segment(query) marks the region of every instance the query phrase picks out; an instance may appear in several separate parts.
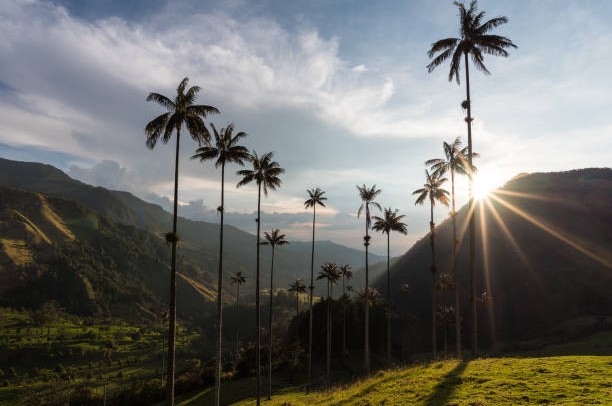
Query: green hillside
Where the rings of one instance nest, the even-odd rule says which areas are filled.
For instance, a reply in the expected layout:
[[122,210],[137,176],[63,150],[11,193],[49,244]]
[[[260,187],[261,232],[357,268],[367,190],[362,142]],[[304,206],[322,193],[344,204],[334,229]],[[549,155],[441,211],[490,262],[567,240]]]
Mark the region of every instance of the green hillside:
[[[601,319],[612,314],[612,169],[586,169],[559,173],[540,173],[518,176],[478,205],[475,217],[477,242],[476,251],[477,298],[485,291],[490,300],[478,303],[479,340],[484,347],[494,345],[511,350],[518,340],[543,334],[568,321],[588,316]],[[396,293],[396,313],[401,321],[394,332],[395,348],[403,353],[427,350],[430,346],[431,295],[430,250],[428,237],[424,237],[396,262],[391,271],[393,286],[409,285],[408,291]],[[459,244],[458,267],[462,308],[464,343],[469,343],[469,300],[468,241],[467,234]],[[452,267],[452,222],[448,219],[439,224],[436,231],[436,247],[439,272],[451,273]],[[450,290],[439,294],[439,302],[454,304],[454,293]],[[458,230],[465,230],[467,206],[458,212]],[[594,322],[585,332],[603,328],[603,324]]]

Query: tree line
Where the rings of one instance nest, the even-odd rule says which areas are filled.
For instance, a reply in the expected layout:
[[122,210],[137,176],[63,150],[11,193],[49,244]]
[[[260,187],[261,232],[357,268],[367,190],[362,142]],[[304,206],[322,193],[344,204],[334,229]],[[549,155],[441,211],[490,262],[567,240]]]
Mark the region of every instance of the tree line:
[[[221,204],[218,208],[220,221],[215,352],[215,404],[220,405],[223,305],[222,300],[223,278],[223,226],[225,166],[231,163],[250,167],[236,172],[241,179],[236,186],[241,187],[254,182],[257,186],[257,214],[255,294],[256,399],[259,406],[261,395],[260,254],[260,245],[265,244],[272,246],[273,258],[275,247],[286,243],[285,236],[277,229],[265,234],[265,242],[261,242],[261,195],[281,187],[284,169],[275,161],[273,151],[259,155],[255,150],[249,151],[239,143],[247,135],[243,132],[234,133],[234,127],[232,123],[218,131],[211,122],[212,134],[204,123],[208,116],[221,113],[213,106],[195,104],[201,87],[189,85],[189,78],[184,78],[178,85],[174,99],[157,93],[150,93],[147,98],[163,107],[167,111],[152,120],[145,126],[146,146],[152,150],[159,140],[167,144],[175,133],[174,190],[172,231],[166,234],[166,240],[171,245],[170,284],[166,400],[169,405],[174,405],[175,343],[176,337],[176,254],[179,237],[177,230],[177,212],[179,177],[179,154],[181,134],[185,129],[198,146],[192,158],[203,161],[214,160],[216,168],[221,168]],[[429,73],[450,59],[449,81],[460,83],[460,69],[463,62],[465,68],[466,98],[461,104],[466,111],[467,146],[463,147],[459,138],[450,143],[443,143],[444,157],[425,161],[430,170],[425,171],[426,181],[423,187],[414,191],[417,206],[429,201],[430,209],[430,233],[432,289],[432,356],[436,358],[437,340],[437,317],[444,319],[445,327],[454,316],[457,357],[461,356],[461,321],[459,305],[460,290],[458,284],[455,196],[455,174],[467,175],[469,182],[469,212],[473,213],[473,199],[472,186],[475,169],[472,160],[478,155],[473,152],[469,65],[469,58],[479,71],[489,74],[484,62],[484,54],[507,57],[507,48],[517,48],[508,38],[491,34],[491,30],[508,22],[507,17],[498,17],[485,21],[485,11],[479,11],[475,0],[466,7],[463,3],[454,2],[459,12],[460,37],[443,39],[433,43],[427,54],[431,61],[427,67]],[[388,247],[391,231],[406,233],[406,227],[397,211],[390,208],[385,209],[382,217],[372,216],[372,210],[383,211],[376,199],[382,190],[364,185],[356,186],[362,203],[358,210],[358,217],[364,216],[365,284],[360,291],[363,300],[364,326],[363,372],[370,374],[370,303],[379,294],[370,286],[368,259],[370,240],[369,230],[373,229],[387,235]],[[453,258],[452,283],[440,283],[449,278],[437,278],[435,238],[434,206],[438,203],[449,205],[449,192],[443,188],[445,173],[450,173],[453,229]],[[308,366],[308,389],[312,384],[312,342],[316,206],[325,207],[325,192],[318,187],[309,190],[305,208],[313,208],[313,216],[310,285],[306,287],[303,281],[297,281],[289,288],[298,295],[307,288],[309,293]],[[342,273],[336,263],[325,263],[316,278],[327,280],[326,370],[329,381],[331,348],[331,315],[332,289],[341,277],[351,277]],[[469,216],[469,252],[472,354],[477,352],[475,254],[475,236],[474,215]],[[387,329],[387,361],[391,363],[391,343],[390,339],[392,303],[389,270],[387,265],[386,319]],[[455,293],[455,306],[448,304],[438,307],[436,301],[436,292],[443,284],[445,289],[453,288]],[[268,399],[271,395],[271,337],[270,333],[268,353],[269,372]],[[273,259],[270,285],[270,313],[273,293]],[[238,289],[244,278],[235,274],[233,279]]]

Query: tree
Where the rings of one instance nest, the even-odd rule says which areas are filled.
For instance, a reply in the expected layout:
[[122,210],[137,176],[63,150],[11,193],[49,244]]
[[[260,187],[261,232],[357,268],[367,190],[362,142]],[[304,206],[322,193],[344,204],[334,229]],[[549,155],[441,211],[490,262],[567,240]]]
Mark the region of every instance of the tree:
[[248,160],[249,156],[248,150],[243,146],[238,144],[241,139],[247,136],[245,132],[240,132],[233,136],[234,128],[232,123],[218,132],[213,123],[209,124],[212,128],[215,141],[214,145],[210,144],[205,145],[197,149],[195,154],[192,159],[199,158],[201,162],[216,159],[215,166],[217,168],[221,167],[221,204],[218,208],[220,215],[219,260],[218,263],[217,302],[216,339],[215,382],[215,405],[220,405],[220,391],[222,348],[222,296],[223,274],[223,241],[224,219],[224,190],[225,166],[229,163],[235,163],[244,167],[244,162]]
[[387,364],[391,364],[391,326],[392,302],[391,291],[390,268],[390,232],[395,231],[405,235],[407,234],[407,225],[401,221],[404,215],[398,215],[398,210],[393,211],[390,207],[384,210],[384,217],[374,216],[375,223],[372,228],[374,231],[378,231],[384,234],[387,234],[387,287],[386,298],[388,307],[387,312]]
[[238,272],[234,273],[234,275],[230,278],[231,282],[231,284],[235,284],[236,286],[236,297],[235,302],[237,307],[239,304],[239,298],[240,286],[245,283],[246,283],[246,278],[241,271]]
[[299,278],[290,284],[288,291],[291,292],[295,293],[296,297],[296,318],[299,314],[299,295],[302,293],[306,293],[307,289],[306,285],[303,279]]
[[149,149],[153,149],[160,138],[164,144],[169,142],[173,133],[176,132],[175,171],[174,182],[173,219],[172,233],[166,234],[166,240],[172,244],[170,286],[168,353],[168,377],[166,391],[167,404],[174,405],[175,346],[176,338],[176,254],[177,244],[179,240],[177,232],[178,177],[179,167],[179,152],[181,129],[185,126],[192,139],[199,144],[210,141],[210,135],[203,120],[210,114],[220,113],[215,107],[204,105],[194,105],[200,89],[197,85],[187,89],[189,78],[184,78],[177,87],[177,94],[174,100],[157,93],[150,93],[146,100],[156,102],[168,111],[152,120],[145,126],[146,145]]
[[348,295],[345,283],[349,281],[352,277],[352,272],[351,268],[349,264],[345,264],[339,268],[340,275],[342,276],[342,280],[343,300],[342,304],[343,312],[343,329],[342,350],[342,354],[345,355],[347,354],[346,338],[346,310],[348,299]]
[[317,187],[313,189],[307,190],[309,197],[304,203],[306,209],[313,208],[312,244],[311,253],[309,297],[309,320],[308,343],[308,379],[307,388],[311,388],[312,376],[312,347],[313,313],[313,302],[314,280],[314,261],[315,243],[316,209],[317,205],[325,207],[324,201],[328,199],[324,197],[325,191]]
[[432,348],[433,358],[435,359],[437,354],[436,351],[437,344],[436,337],[436,272],[437,272],[435,256],[435,226],[433,214],[433,209],[436,203],[439,202],[444,205],[448,205],[448,191],[442,188],[443,183],[447,181],[446,177],[442,179],[439,175],[431,174],[425,169],[426,178],[426,182],[423,187],[414,191],[412,195],[418,195],[415,205],[422,205],[428,198],[430,203],[430,237],[431,257],[432,289]]
[[[471,126],[473,119],[471,115],[470,81],[469,70],[469,55],[477,69],[489,76],[490,73],[484,64],[484,54],[506,57],[509,55],[506,49],[518,47],[507,37],[489,34],[491,30],[508,22],[506,17],[496,17],[484,22],[485,12],[478,10],[476,0],[472,0],[468,9],[461,2],[453,2],[459,10],[460,39],[452,37],[433,42],[427,56],[432,59],[427,68],[430,73],[450,58],[451,62],[448,79],[452,82],[453,78],[460,84],[460,69],[462,57],[465,67],[466,91],[466,100],[461,104],[467,111],[466,117],[468,140],[468,162],[471,168],[473,157],[473,148]],[[474,213],[469,220],[469,264],[471,283],[470,296],[472,311],[472,350],[474,357],[477,352],[477,326],[475,292],[476,286],[474,260],[475,262],[475,234]],[[470,188],[469,213],[473,213],[472,176],[469,177]]]
[[[451,179],[451,194],[452,208],[451,212],[453,232],[453,263],[452,267],[453,279],[453,283],[455,287],[455,314],[456,318],[455,322],[456,332],[456,354],[459,359],[461,356],[461,325],[459,321],[460,315],[460,293],[457,272],[457,248],[459,242],[457,238],[456,223],[455,192],[455,173],[470,176],[470,171],[474,170],[469,163],[467,147],[462,147],[461,139],[458,137],[451,144],[443,142],[444,159],[431,159],[425,162],[426,165],[431,166],[431,169],[435,175],[441,176],[450,171]],[[477,157],[478,153],[472,153],[473,157]]]
[[317,280],[321,280],[323,279],[327,280],[327,316],[326,339],[326,376],[328,385],[330,384],[331,360],[331,348],[332,330],[331,307],[333,287],[341,277],[338,267],[335,263],[327,262],[321,266],[321,270],[317,276]]
[[[365,213],[365,234],[364,238],[365,254],[365,284],[366,290],[364,291],[366,294],[370,292],[369,287],[368,249],[370,242],[369,230],[371,225],[371,220],[370,205],[378,209],[378,210],[382,210],[380,205],[374,199],[381,193],[382,189],[376,189],[376,184],[369,188],[365,184],[361,186],[357,186],[360,198],[362,202],[358,210],[358,219],[364,211]],[[366,299],[364,309],[364,370],[365,374],[370,374],[370,357],[369,334],[369,306],[367,305],[368,301]]]
[[[246,282],[246,278],[240,270],[231,276],[230,279],[232,285],[236,284],[236,296],[235,303],[236,311],[238,311],[239,301],[240,286]],[[238,353],[239,347],[239,328],[237,325],[235,333],[235,353]]]
[[260,247],[261,203],[261,194],[263,189],[264,196],[268,196],[268,189],[272,190],[276,190],[282,183],[279,176],[286,171],[278,165],[278,163],[272,160],[273,156],[273,152],[264,153],[261,157],[253,150],[250,159],[253,168],[238,171],[237,174],[242,177],[236,187],[240,187],[255,181],[258,188],[257,217],[256,260],[256,347],[256,404],[259,406],[261,401],[261,358],[260,347],[261,339],[260,316]]
[[443,347],[444,351],[444,357],[447,358],[448,339],[447,341],[448,330],[448,326],[455,322],[455,310],[452,305],[448,305],[439,305],[437,312],[437,320],[439,325],[443,327],[444,345]]
[[272,329],[273,307],[273,282],[274,266],[275,250],[276,246],[280,246],[289,244],[285,234],[281,234],[279,229],[274,229],[269,232],[264,232],[265,241],[261,245],[270,245],[272,249],[270,280],[269,305],[268,336],[268,395],[267,399],[270,400],[272,391]]

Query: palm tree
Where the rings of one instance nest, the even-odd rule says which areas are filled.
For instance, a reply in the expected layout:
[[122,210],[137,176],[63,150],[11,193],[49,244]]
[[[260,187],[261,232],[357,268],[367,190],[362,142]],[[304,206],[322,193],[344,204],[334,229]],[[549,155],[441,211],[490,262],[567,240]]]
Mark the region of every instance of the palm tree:
[[362,287],[357,291],[357,296],[360,301],[364,301],[369,306],[376,304],[380,299],[381,296],[379,291],[373,287],[366,288]]
[[331,358],[332,321],[331,318],[331,307],[333,287],[341,277],[338,267],[335,263],[327,262],[321,266],[321,270],[317,276],[317,280],[326,279],[327,281],[327,316],[326,339],[326,373],[327,383],[330,384]]
[[311,254],[311,267],[309,293],[309,316],[308,349],[308,379],[307,388],[310,389],[312,380],[312,341],[313,319],[313,302],[314,280],[314,261],[315,239],[316,211],[316,207],[317,205],[325,207],[324,201],[328,199],[324,197],[325,191],[317,187],[313,189],[307,190],[309,197],[304,203],[305,208],[307,209],[312,207],[313,211],[312,243]]
[[[357,187],[362,203],[358,210],[358,219],[361,215],[361,213],[365,211],[365,217],[366,223],[364,240],[365,252],[365,284],[366,290],[364,291],[366,294],[370,292],[369,287],[368,249],[370,240],[369,231],[371,224],[371,220],[370,205],[381,210],[381,206],[373,200],[381,193],[382,189],[376,189],[376,184],[369,188],[365,184]],[[369,336],[369,309],[368,302],[366,299],[364,309],[364,372],[369,375],[370,369],[370,359]]]
[[[489,34],[491,30],[508,22],[506,17],[496,17],[484,22],[485,12],[479,12],[476,0],[472,0],[468,9],[461,2],[453,2],[459,8],[460,24],[460,38],[447,38],[433,42],[427,56],[432,59],[427,68],[430,73],[437,67],[444,63],[447,59],[451,58],[451,64],[448,78],[451,82],[455,77],[456,83],[460,83],[459,75],[462,57],[465,65],[466,93],[466,100],[461,104],[467,111],[466,117],[468,140],[468,162],[471,168],[473,157],[473,148],[471,128],[472,117],[471,111],[470,85],[468,56],[471,55],[472,61],[477,69],[488,75],[490,73],[484,64],[483,54],[506,57],[510,54],[505,49],[518,47],[508,38],[501,36]],[[471,282],[471,291],[470,296],[472,311],[472,350],[474,357],[477,352],[477,329],[475,291],[476,287],[474,262],[475,258],[475,232],[474,215],[469,218],[469,263]],[[469,177],[470,187],[469,212],[472,213],[473,200],[472,185],[472,176]]]
[[199,158],[201,162],[216,159],[215,166],[217,168],[221,167],[221,204],[218,208],[220,215],[220,233],[217,293],[216,348],[215,373],[215,405],[220,405],[220,399],[221,361],[222,347],[222,294],[223,272],[223,241],[224,219],[224,184],[225,166],[229,163],[235,163],[244,167],[244,161],[248,160],[249,156],[248,150],[243,146],[238,144],[241,139],[247,136],[245,132],[240,132],[233,136],[234,126],[230,124],[219,132],[212,123],[210,125],[213,131],[215,141],[214,145],[210,144],[204,145],[197,149],[195,154],[192,159]]
[[260,234],[261,196],[262,188],[265,196],[268,196],[268,189],[275,190],[282,184],[279,176],[286,171],[280,167],[278,163],[272,160],[273,156],[273,152],[264,153],[261,157],[253,150],[250,159],[254,169],[241,170],[236,173],[243,178],[236,186],[240,187],[255,181],[258,187],[257,219],[256,260],[256,364],[256,405],[260,405],[261,370],[260,343],[261,332],[260,325]]
[[455,310],[452,305],[439,305],[437,312],[437,318],[439,325],[443,327],[444,343],[443,347],[444,351],[444,357],[447,358],[448,339],[447,341],[448,327],[449,325],[455,322]]
[[345,299],[343,302],[343,329],[342,350],[342,354],[345,355],[347,354],[346,337],[346,308],[348,300],[348,295],[347,290],[344,284],[349,281],[352,277],[352,272],[351,268],[349,264],[345,264],[339,268],[340,274],[342,277],[342,282],[343,298]]
[[436,359],[436,348],[437,344],[436,337],[436,270],[437,272],[435,257],[435,225],[433,215],[433,209],[437,201],[448,206],[448,191],[442,188],[443,183],[448,179],[439,177],[439,175],[431,174],[425,169],[426,181],[423,188],[414,191],[412,195],[418,195],[415,204],[422,205],[428,198],[430,203],[430,236],[431,256],[432,266],[431,264],[432,282],[432,348],[433,358]]
[[387,235],[387,296],[386,298],[388,307],[387,312],[387,365],[391,363],[391,315],[392,311],[390,269],[390,232],[395,231],[405,235],[407,234],[407,225],[400,220],[405,216],[403,215],[398,215],[398,210],[393,211],[390,207],[384,210],[384,217],[373,216],[375,221],[372,229]]
[[269,308],[268,333],[269,342],[268,343],[268,395],[267,399],[270,400],[272,391],[272,329],[273,307],[273,275],[274,267],[275,247],[289,244],[285,234],[280,234],[280,229],[274,229],[269,232],[264,232],[265,241],[261,245],[270,245],[272,249],[271,267],[270,276]]
[[[236,284],[236,297],[235,302],[236,312],[238,312],[239,300],[240,286],[246,282],[246,278],[240,270],[231,276],[230,279],[232,285]],[[235,335],[235,353],[238,353],[239,345],[239,323],[236,328]]]
[[245,283],[246,283],[246,278],[241,271],[234,273],[234,275],[230,277],[231,283],[236,285],[236,296],[235,303],[237,307],[239,304],[239,298],[240,286]]
[[[465,175],[469,175],[470,169],[467,147],[462,147],[461,139],[458,137],[451,144],[443,142],[444,159],[431,159],[425,162],[426,165],[430,166],[434,174],[441,176],[449,172],[451,176],[451,194],[452,208],[451,212],[453,232],[453,263],[452,270],[455,289],[455,308],[456,346],[456,354],[459,359],[461,356],[461,326],[459,321],[460,315],[460,296],[457,272],[457,249],[458,243],[456,227],[455,187],[455,173]],[[473,153],[473,157],[477,157],[478,153]]]
[[294,292],[296,296],[296,318],[299,314],[299,295],[302,293],[306,293],[307,289],[306,285],[303,279],[299,278],[290,284],[290,286],[288,290],[290,292]]
[[201,87],[193,86],[187,89],[189,78],[184,78],[177,87],[177,94],[174,100],[157,93],[150,93],[146,100],[156,102],[168,111],[152,120],[145,126],[146,145],[149,149],[153,149],[160,138],[164,144],[169,142],[173,133],[176,132],[175,173],[174,182],[173,227],[171,233],[166,234],[166,240],[172,245],[170,281],[169,316],[168,355],[168,372],[166,392],[167,404],[174,405],[175,346],[176,338],[176,251],[178,240],[177,225],[179,150],[181,131],[184,125],[193,139],[199,144],[210,141],[210,135],[203,120],[210,114],[220,113],[215,107],[204,105],[194,105]]

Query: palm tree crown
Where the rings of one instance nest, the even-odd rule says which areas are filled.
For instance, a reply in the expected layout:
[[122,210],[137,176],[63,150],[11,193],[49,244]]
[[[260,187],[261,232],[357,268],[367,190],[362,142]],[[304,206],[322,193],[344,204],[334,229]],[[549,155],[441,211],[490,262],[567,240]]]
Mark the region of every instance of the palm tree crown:
[[383,191],[380,189],[376,189],[376,184],[369,188],[365,184],[361,186],[357,186],[362,203],[358,210],[358,219],[365,209],[366,223],[366,228],[369,229],[371,225],[370,204],[382,211],[381,205],[373,200]]
[[321,205],[319,206],[325,207],[324,201],[328,199],[322,195],[326,194],[323,190],[317,187],[313,189],[307,190],[309,197],[304,203],[305,209],[313,208],[317,205]]
[[302,293],[306,293],[307,289],[307,287],[303,279],[299,278],[290,284],[289,290],[287,291],[296,293],[296,295]]
[[383,212],[385,217],[374,216],[375,223],[372,227],[373,230],[382,232],[384,234],[388,234],[392,231],[395,231],[405,235],[407,234],[407,225],[400,220],[406,216],[402,215],[398,215],[398,210],[393,210],[390,208],[385,208]]
[[413,195],[418,195],[415,204],[420,205],[424,204],[425,200],[429,198],[432,207],[434,207],[437,201],[447,206],[449,201],[448,198],[449,192],[441,187],[447,180],[446,178],[442,178],[434,173],[430,174],[428,170],[425,170],[426,178],[426,182],[423,188],[418,189],[413,192]]
[[240,271],[239,271],[235,273],[230,277],[231,284],[235,284],[240,285],[244,284],[246,282],[246,278],[242,272]]
[[327,280],[330,286],[335,285],[338,281],[340,279],[341,275],[337,266],[335,263],[327,262],[322,265],[316,279],[318,280],[325,279]]
[[250,158],[254,169],[241,170],[236,173],[244,178],[237,183],[237,187],[240,187],[254,181],[261,186],[265,196],[268,194],[268,189],[275,190],[282,184],[279,175],[286,171],[280,167],[278,163],[272,160],[273,156],[273,152],[268,152],[259,157],[256,151],[253,151]]
[[485,74],[490,74],[484,63],[483,54],[507,57],[509,53],[505,50],[510,47],[518,48],[509,38],[501,36],[489,34],[492,29],[508,22],[507,17],[497,17],[484,22],[485,12],[478,10],[477,2],[473,0],[467,10],[464,4],[457,2],[453,3],[458,7],[460,16],[460,38],[448,38],[437,41],[431,45],[428,55],[433,61],[426,67],[430,73],[449,58],[451,58],[451,65],[448,80],[452,82],[453,78],[460,84],[460,70],[461,58],[465,56],[467,61],[467,55],[471,55],[474,65]]
[[194,105],[198,92],[202,89],[198,86],[192,86],[186,91],[189,79],[185,77],[180,83],[177,89],[177,94],[174,101],[163,95],[156,93],[150,93],[146,100],[155,102],[166,108],[167,112],[157,117],[148,123],[145,128],[145,132],[147,136],[146,144],[149,149],[153,149],[161,136],[162,143],[167,143],[170,139],[174,130],[180,132],[182,125],[186,126],[193,139],[199,143],[203,141],[209,142],[210,135],[203,121],[209,114],[219,113],[218,109],[214,107],[206,105]]
[[234,128],[233,124],[228,124],[228,126],[218,131],[212,122],[210,125],[213,131],[214,139],[214,144],[209,144],[199,147],[192,159],[198,158],[202,161],[217,159],[214,166],[218,168],[228,163],[235,163],[243,167],[245,161],[248,161],[250,156],[247,148],[237,143],[248,135],[244,132],[240,132],[234,135]]
[[286,234],[281,234],[279,229],[272,229],[269,233],[267,230],[264,234],[265,241],[260,244],[265,245],[269,245],[273,247],[282,245],[286,245],[290,243],[286,239]]
[[339,268],[340,276],[347,281],[351,279],[353,274],[353,273],[349,264],[344,264],[346,265],[343,265]]
[[[460,137],[458,137],[450,144],[443,141],[443,148],[445,159],[438,158],[427,160],[424,165],[430,166],[435,176],[442,176],[449,172],[453,174],[456,173],[469,176],[471,172],[476,172],[476,168],[474,166],[471,171],[468,156],[467,146],[462,148],[462,142]],[[472,157],[479,157],[478,153],[473,152]]]

